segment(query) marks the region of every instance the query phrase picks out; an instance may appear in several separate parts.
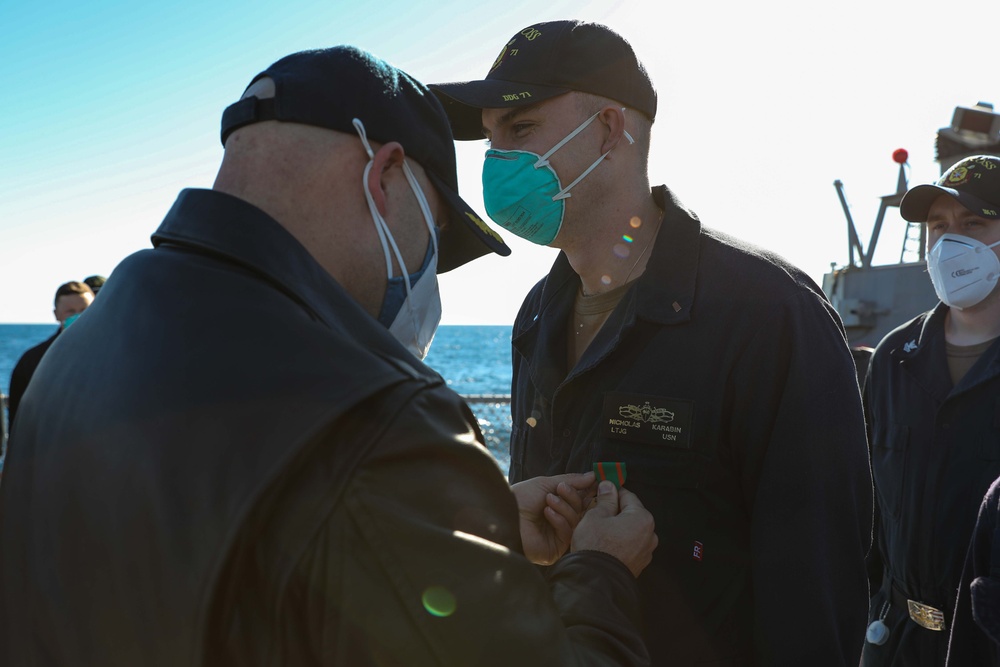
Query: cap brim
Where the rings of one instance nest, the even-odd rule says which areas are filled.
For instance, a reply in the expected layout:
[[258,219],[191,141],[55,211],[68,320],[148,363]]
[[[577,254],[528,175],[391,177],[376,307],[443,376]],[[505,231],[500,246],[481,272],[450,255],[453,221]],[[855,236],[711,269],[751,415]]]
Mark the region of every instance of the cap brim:
[[912,222],[927,222],[929,210],[935,200],[942,195],[949,195],[967,209],[979,216],[991,219],[999,219],[1000,215],[990,215],[983,212],[995,208],[989,203],[966,192],[959,191],[955,189],[933,184],[915,186],[906,193],[900,203],[900,215],[906,220]]
[[427,85],[439,98],[449,118],[455,139],[462,141],[484,139],[481,112],[485,108],[508,108],[533,104],[570,92],[570,88],[488,79],[483,80],[434,84]]
[[473,209],[437,175],[427,170],[426,173],[449,209],[449,223],[442,229],[439,242],[438,274],[444,273],[491,252],[508,257],[512,252],[497,232],[491,229]]

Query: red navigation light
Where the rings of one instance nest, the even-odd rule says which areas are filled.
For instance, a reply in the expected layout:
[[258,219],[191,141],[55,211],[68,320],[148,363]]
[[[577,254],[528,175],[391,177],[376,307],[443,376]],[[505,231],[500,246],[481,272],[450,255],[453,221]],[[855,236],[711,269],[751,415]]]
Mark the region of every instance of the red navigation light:
[[908,153],[904,148],[899,148],[894,151],[892,155],[894,162],[901,164],[905,164],[908,159]]

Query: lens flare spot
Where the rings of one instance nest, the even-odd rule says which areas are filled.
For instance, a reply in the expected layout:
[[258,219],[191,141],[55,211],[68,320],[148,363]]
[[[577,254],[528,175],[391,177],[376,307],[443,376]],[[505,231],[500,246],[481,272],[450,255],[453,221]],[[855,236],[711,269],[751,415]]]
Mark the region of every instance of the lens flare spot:
[[629,257],[631,251],[629,245],[620,243],[613,246],[613,254],[620,259],[624,259]]
[[430,614],[439,617],[446,617],[451,615],[455,612],[457,605],[455,598],[446,588],[439,586],[432,586],[425,590],[422,596],[422,601],[425,608]]
[[605,274],[606,275],[602,275],[601,280],[602,284],[606,286],[611,284],[611,278],[609,275]]
[[481,508],[469,506],[458,509],[455,513],[452,522],[452,526],[453,530],[464,533],[479,534],[483,526],[492,534],[496,534],[499,530],[494,517],[491,513]]
[[630,226],[635,229],[638,229],[643,224],[640,218],[636,216],[632,216],[630,220]]
[[631,243],[635,240],[634,239],[628,235],[623,235],[622,238],[626,243]]

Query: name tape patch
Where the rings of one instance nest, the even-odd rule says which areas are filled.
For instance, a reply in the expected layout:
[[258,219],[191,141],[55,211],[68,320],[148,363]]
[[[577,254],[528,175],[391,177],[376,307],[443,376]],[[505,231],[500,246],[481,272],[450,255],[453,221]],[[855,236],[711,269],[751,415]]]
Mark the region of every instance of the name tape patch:
[[605,395],[602,416],[602,434],[608,438],[643,443],[652,445],[685,448],[691,448],[691,429],[693,409],[693,401],[656,396],[618,393],[609,393]]

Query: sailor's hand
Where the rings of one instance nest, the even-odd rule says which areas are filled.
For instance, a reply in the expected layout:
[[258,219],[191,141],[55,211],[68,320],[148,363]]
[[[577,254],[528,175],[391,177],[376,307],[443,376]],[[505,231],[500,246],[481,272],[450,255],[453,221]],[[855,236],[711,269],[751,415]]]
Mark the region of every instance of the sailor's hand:
[[646,510],[637,496],[624,488],[618,489],[609,480],[600,483],[595,505],[587,510],[573,534],[571,545],[573,551],[590,550],[604,552],[622,561],[636,577],[648,566],[658,542],[654,529],[655,525],[652,515]]
[[519,525],[525,556],[535,564],[550,565],[560,558],[569,548],[574,530],[581,519],[585,506],[596,490],[595,477],[593,471],[582,474],[567,474],[548,477],[537,477],[512,485],[511,489],[517,501],[520,520]]

